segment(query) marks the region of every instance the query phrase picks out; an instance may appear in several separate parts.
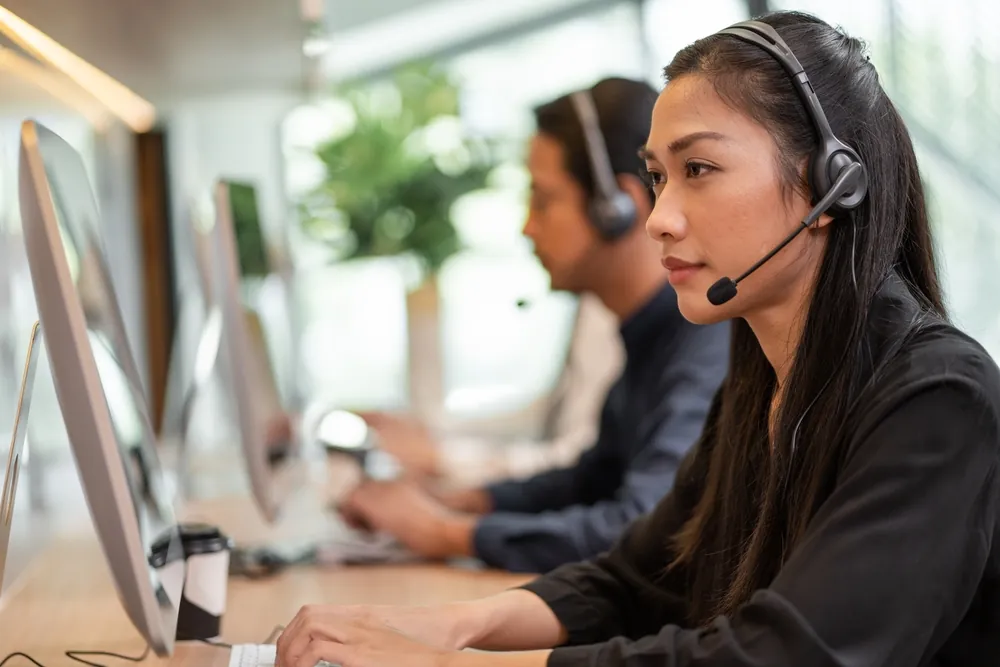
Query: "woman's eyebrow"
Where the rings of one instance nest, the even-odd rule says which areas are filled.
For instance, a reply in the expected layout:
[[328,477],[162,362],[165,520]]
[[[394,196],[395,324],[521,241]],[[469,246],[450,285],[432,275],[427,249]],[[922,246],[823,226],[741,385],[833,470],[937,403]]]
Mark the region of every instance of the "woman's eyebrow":
[[[675,140],[668,145],[668,150],[672,153],[677,153],[686,149],[698,142],[703,140],[726,141],[728,137],[720,133],[712,131],[698,131],[686,135]],[[639,148],[638,153],[639,158],[646,160],[656,159],[654,153],[648,149],[647,145],[644,145]]]

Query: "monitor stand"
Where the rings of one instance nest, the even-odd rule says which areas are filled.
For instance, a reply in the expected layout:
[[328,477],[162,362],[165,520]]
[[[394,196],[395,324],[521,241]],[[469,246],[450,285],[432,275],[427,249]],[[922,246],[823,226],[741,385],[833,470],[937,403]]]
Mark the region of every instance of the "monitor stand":
[[36,321],[31,330],[18,398],[11,440],[10,450],[7,459],[2,490],[0,490],[0,589],[2,589],[17,486],[27,432],[27,426],[38,356],[40,332],[40,323]]

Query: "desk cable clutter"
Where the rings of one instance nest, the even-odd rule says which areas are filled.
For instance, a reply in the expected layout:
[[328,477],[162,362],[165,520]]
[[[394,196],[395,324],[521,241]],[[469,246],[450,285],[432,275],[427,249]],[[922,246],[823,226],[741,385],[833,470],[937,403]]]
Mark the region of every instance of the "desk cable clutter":
[[[103,664],[86,660],[85,657],[108,657],[135,663],[140,663],[148,657],[150,650],[148,644],[139,656],[128,656],[111,652],[92,650],[68,650],[64,652],[65,656],[88,667],[108,667]],[[18,657],[23,658],[37,667],[49,667],[23,652],[12,652],[0,661],[0,667],[7,667],[7,663]],[[202,643],[224,649],[233,649],[237,646],[241,646],[213,640],[197,640]],[[264,641],[264,645],[270,645],[284,629],[284,625],[275,627]]]
[[[84,657],[109,657],[136,663],[141,662],[146,659],[150,651],[148,644],[140,656],[128,656],[110,652],[100,651],[66,650],[63,654],[70,659],[89,667],[106,667],[105,665],[84,659]],[[12,652],[0,661],[0,667],[5,667],[7,663],[15,658],[19,657],[23,658],[32,663],[37,667],[47,667],[26,653],[20,652]]]

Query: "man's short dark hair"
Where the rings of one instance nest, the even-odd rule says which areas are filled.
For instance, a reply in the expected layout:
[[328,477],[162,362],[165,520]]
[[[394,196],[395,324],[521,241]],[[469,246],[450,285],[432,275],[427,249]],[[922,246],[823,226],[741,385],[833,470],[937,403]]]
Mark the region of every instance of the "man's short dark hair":
[[[590,89],[599,119],[599,123],[608,151],[612,168],[615,174],[639,175],[645,164],[636,153],[647,140],[657,92],[645,82],[616,77],[601,80]],[[559,142],[564,149],[567,169],[591,197],[595,195],[595,185],[582,126],[569,95],[565,95],[534,109],[537,130]]]

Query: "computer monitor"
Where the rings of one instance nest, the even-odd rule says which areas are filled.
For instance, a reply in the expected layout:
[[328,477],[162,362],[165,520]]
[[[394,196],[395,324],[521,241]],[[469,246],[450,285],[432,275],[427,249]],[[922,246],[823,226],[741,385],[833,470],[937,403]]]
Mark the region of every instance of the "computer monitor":
[[226,180],[227,195],[226,208],[232,222],[238,257],[240,275],[244,277],[263,277],[268,275],[271,269],[260,219],[256,188],[253,184],[239,181]]
[[211,268],[213,260],[209,236],[198,231],[205,219],[214,219],[214,213],[201,213],[201,207],[192,206],[185,218],[187,223],[179,232],[186,238],[179,245],[191,245],[192,252],[176,256],[178,271],[186,276],[179,283],[177,322],[174,330],[160,432],[161,449],[166,444],[167,456],[174,456],[178,481],[183,489],[190,482],[185,458],[189,455],[188,439],[194,408],[210,386],[216,370],[221,334],[221,313],[211,305]]
[[[21,126],[19,199],[28,264],[58,400],[90,512],[120,598],[131,621],[158,655],[165,656],[172,652],[185,570],[183,552],[170,498],[166,494],[154,444],[153,430],[100,239],[98,207],[80,155],[56,134],[30,119]],[[158,537],[166,541],[165,564],[156,569],[150,564],[151,548]]]
[[269,521],[276,521],[282,504],[300,476],[301,469],[297,467],[299,448],[288,439],[270,437],[275,423],[281,420],[284,414],[269,357],[263,328],[256,313],[245,305],[241,296],[241,260],[234,213],[245,207],[245,189],[226,181],[219,181],[214,188],[213,202],[215,211],[214,224],[197,231],[207,237],[213,260],[210,267],[210,307],[221,313],[222,329],[218,362],[228,386],[250,479],[252,493],[262,515]]
[[38,356],[39,323],[36,322],[31,331],[14,418],[10,448],[7,456],[2,489],[0,489],[0,593],[2,593],[17,487],[27,431],[27,424],[31,401]]

